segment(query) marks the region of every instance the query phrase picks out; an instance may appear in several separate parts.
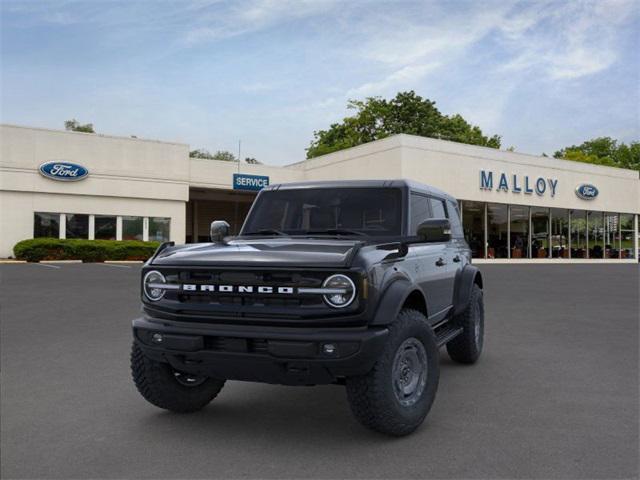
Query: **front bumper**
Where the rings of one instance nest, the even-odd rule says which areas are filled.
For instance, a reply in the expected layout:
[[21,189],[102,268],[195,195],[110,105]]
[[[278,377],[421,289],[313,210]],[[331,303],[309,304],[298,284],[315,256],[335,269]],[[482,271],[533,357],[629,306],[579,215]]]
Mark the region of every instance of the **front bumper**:
[[[149,318],[138,318],[133,321],[133,336],[145,355],[155,360],[169,363],[177,370],[217,378],[291,385],[308,385],[333,383],[345,377],[365,374],[372,368],[381,351],[389,330],[385,328],[337,328],[331,329],[217,325],[190,324]],[[324,347],[332,344],[333,352]]]

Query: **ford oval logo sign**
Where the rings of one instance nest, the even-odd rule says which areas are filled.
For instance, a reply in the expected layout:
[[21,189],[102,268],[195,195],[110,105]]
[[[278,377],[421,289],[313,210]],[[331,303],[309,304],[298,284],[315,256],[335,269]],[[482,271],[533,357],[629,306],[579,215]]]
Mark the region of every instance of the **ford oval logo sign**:
[[590,184],[581,184],[576,189],[576,195],[580,198],[587,200],[592,200],[596,198],[599,192],[597,188]]
[[39,170],[42,175],[51,179],[61,181],[78,181],[83,179],[88,176],[89,173],[87,169],[81,165],[70,162],[62,161],[51,161],[40,165]]

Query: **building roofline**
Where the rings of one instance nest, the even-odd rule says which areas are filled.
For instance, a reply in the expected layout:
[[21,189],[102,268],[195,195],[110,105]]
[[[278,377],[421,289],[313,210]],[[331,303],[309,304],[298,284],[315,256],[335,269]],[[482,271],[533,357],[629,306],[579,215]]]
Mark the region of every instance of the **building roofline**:
[[564,158],[558,158],[551,156],[545,156],[532,154],[524,152],[511,151],[502,149],[496,149],[480,145],[468,144],[447,140],[432,138],[409,134],[397,134],[392,136],[404,137],[414,139],[418,139],[422,141],[426,140],[430,142],[435,142],[443,144],[453,145],[471,150],[480,150],[490,152],[493,154],[499,152],[504,155],[525,158],[531,160],[562,162],[568,162],[572,165],[587,165],[594,168],[607,170],[611,172],[632,172],[640,177],[640,172],[632,169],[587,163]]
[[143,138],[135,137],[136,138],[131,137],[97,133],[80,132],[49,128],[28,126],[6,123],[0,123],[0,127],[19,128],[19,129],[43,131],[62,134],[77,135],[84,135],[94,137],[98,137],[121,140],[127,140],[137,142],[146,142],[182,146],[189,148],[189,144],[185,143]]
[[[301,167],[312,161],[331,158],[331,156],[352,151],[357,151],[361,149],[375,147],[383,143],[387,143],[391,140],[395,140],[398,146],[415,147],[415,145],[411,145],[406,141],[421,142],[426,150],[445,152],[435,147],[439,146],[447,147],[447,153],[480,157],[490,157],[495,160],[501,160],[506,162],[519,160],[523,163],[540,167],[553,168],[553,166],[540,164],[540,162],[561,162],[558,166],[562,165],[568,170],[575,171],[577,166],[585,166],[588,170],[592,169],[601,174],[609,173],[615,176],[628,176],[630,173],[640,179],[640,172],[632,169],[585,163],[567,159],[551,157],[519,152],[515,152],[483,146],[409,134],[395,134],[387,137],[358,145],[290,164],[284,167]],[[448,151],[453,148],[457,151]],[[498,156],[503,158],[496,158]]]
[[[395,134],[387,137],[369,142],[364,143],[351,147],[346,148],[325,154],[284,165],[284,167],[290,167],[303,166],[305,163],[315,161],[315,160],[327,158],[333,155],[342,154],[349,151],[356,151],[368,148],[371,148],[372,145],[378,145],[384,142],[395,141],[400,140],[400,137],[405,134]],[[420,138],[428,138],[426,137],[417,137]],[[400,144],[398,142],[398,147]]]

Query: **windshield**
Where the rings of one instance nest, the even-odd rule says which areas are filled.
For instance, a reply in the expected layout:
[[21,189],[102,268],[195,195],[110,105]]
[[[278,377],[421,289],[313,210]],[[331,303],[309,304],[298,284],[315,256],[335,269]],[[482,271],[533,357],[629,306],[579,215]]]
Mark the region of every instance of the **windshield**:
[[314,235],[399,236],[401,232],[401,190],[394,188],[335,188],[331,189],[306,189],[271,191],[263,192],[258,198],[243,228],[241,235]]

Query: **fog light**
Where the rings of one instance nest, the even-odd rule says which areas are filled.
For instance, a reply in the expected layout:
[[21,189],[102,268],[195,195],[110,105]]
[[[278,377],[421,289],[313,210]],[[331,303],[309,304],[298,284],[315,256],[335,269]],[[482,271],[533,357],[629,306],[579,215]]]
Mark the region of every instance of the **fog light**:
[[328,343],[330,344],[323,344],[323,352],[326,354],[333,355],[337,350],[337,348],[335,344]]
[[152,342],[158,344],[163,342],[163,337],[161,334],[157,333],[154,333],[152,337]]

